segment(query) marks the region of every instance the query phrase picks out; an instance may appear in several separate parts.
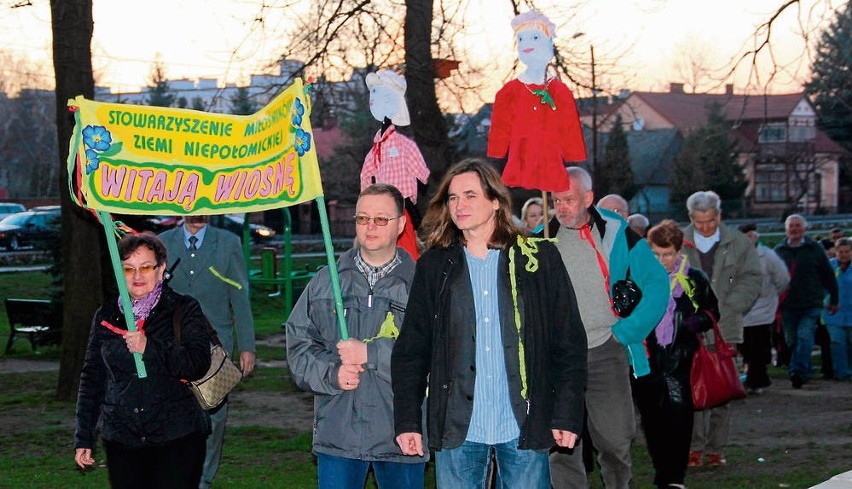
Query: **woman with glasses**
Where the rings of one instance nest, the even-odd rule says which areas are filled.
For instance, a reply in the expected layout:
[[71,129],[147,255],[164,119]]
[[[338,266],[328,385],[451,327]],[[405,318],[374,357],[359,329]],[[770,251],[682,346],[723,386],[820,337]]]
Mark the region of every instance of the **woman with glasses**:
[[[165,283],[166,248],[159,238],[151,234],[126,235],[117,244],[138,330],[128,332],[120,299],[109,300],[95,313],[81,376],[76,412],[75,461],[83,469],[93,466],[98,420],[102,418],[102,433],[110,483],[113,488],[147,487],[198,488],[211,422],[183,381],[202,378],[211,364],[210,341],[206,319],[196,299],[173,292]],[[148,376],[139,379],[133,353],[140,353]]]
[[669,274],[670,295],[667,309],[662,319],[646,338],[645,343],[652,373],[634,380],[633,388],[641,416],[641,423],[655,471],[654,484],[660,488],[683,487],[687,465],[693,422],[693,405],[690,381],[690,373],[693,356],[698,346],[698,333],[710,329],[719,316],[717,299],[705,274],[701,271],[691,267],[686,257],[680,253],[683,242],[683,232],[673,220],[665,220],[648,231],[647,238],[652,251]]

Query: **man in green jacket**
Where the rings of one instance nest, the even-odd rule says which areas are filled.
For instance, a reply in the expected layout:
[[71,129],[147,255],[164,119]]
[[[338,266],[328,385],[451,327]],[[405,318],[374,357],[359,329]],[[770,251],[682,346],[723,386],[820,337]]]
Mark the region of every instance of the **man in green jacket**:
[[[187,216],[183,226],[164,232],[160,236],[168,249],[169,270],[177,259],[181,260],[179,265],[174,271],[169,285],[177,292],[192,296],[198,300],[206,317],[214,328],[226,352],[231,356],[235,347],[234,334],[236,329],[236,342],[239,349],[239,364],[245,376],[253,370],[255,363],[255,333],[248,293],[248,283],[246,266],[243,260],[239,238],[231,232],[208,225],[208,216]],[[208,437],[206,455],[200,488],[204,489],[210,486],[218,470],[223,443],[228,409],[227,397],[225,402],[209,412],[213,431]]]
[[[686,199],[691,224],[684,229],[684,240],[683,253],[688,257],[690,266],[704,271],[710,279],[712,288],[719,301],[720,316],[719,325],[725,341],[734,344],[743,343],[743,315],[747,313],[758,296],[762,286],[762,270],[759,257],[752,243],[745,235],[721,222],[721,199],[714,191],[698,191]],[[712,466],[721,466],[727,463],[721,451],[727,443],[729,426],[729,405],[702,411],[696,411],[695,416],[689,466],[694,467],[703,465],[706,450],[706,464]],[[705,333],[705,340],[713,342],[712,332]]]

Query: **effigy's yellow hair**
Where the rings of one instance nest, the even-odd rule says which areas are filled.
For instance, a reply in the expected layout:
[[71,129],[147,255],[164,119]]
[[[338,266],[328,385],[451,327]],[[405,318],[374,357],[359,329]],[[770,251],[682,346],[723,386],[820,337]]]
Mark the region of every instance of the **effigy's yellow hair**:
[[519,31],[526,29],[535,28],[540,29],[547,37],[552,39],[555,34],[555,25],[546,16],[535,10],[531,10],[517,16],[510,22],[516,36]]

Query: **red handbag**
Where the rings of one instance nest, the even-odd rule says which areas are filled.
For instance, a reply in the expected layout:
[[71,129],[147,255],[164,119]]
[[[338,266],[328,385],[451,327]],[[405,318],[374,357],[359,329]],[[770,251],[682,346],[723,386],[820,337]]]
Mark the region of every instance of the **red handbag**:
[[734,361],[736,354],[736,349],[726,342],[723,337],[715,319],[713,325],[715,340],[715,351],[711,352],[706,349],[703,339],[699,335],[699,347],[694,356],[690,377],[694,409],[698,411],[720,406],[732,400],[745,398],[746,394]]

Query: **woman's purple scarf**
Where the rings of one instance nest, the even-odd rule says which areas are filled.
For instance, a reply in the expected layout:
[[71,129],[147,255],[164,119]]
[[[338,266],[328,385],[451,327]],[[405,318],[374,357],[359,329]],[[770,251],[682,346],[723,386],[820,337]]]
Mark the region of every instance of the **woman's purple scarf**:
[[[156,284],[153,290],[144,296],[136,300],[131,300],[131,302],[134,318],[137,322],[140,319],[146,319],[159,300],[162,290],[162,280]],[[123,313],[123,305],[120,297],[119,296],[118,303],[119,310]]]
[[690,268],[688,263],[684,263],[682,272],[680,269],[682,261],[686,259],[684,255],[679,255],[672,270],[669,274],[670,282],[673,286],[665,313],[661,320],[655,328],[656,337],[659,345],[664,346],[671,344],[674,339],[674,314],[676,303],[675,299],[681,297],[685,292],[680,282],[677,278],[679,272],[686,276]]

